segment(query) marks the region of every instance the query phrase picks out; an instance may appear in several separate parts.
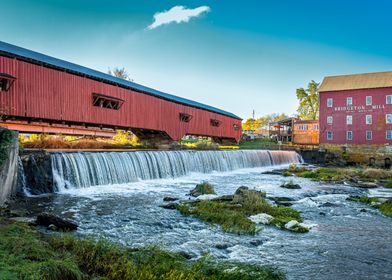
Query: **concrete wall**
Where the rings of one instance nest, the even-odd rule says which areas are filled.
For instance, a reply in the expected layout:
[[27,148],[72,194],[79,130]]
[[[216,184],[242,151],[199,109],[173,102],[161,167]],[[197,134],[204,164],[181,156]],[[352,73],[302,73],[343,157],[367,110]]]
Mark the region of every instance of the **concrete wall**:
[[327,157],[326,161],[331,162],[340,163],[341,165],[354,164],[358,164],[373,165],[376,167],[390,168],[387,163],[392,161],[392,145],[343,145],[321,144],[320,148],[327,150]]
[[[8,157],[3,163],[0,167],[0,206],[4,205],[10,198],[16,194],[17,190],[17,183],[18,163],[19,143],[18,145],[17,133],[14,133],[13,140],[6,150]],[[4,133],[4,129],[0,128],[0,133]]]

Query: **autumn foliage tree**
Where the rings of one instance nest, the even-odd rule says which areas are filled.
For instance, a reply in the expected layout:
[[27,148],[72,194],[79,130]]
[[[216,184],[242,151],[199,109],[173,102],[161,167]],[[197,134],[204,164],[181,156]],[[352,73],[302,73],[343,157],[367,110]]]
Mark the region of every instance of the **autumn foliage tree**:
[[299,102],[298,113],[300,118],[304,120],[317,120],[319,117],[319,92],[318,90],[319,84],[312,80],[308,85],[307,89],[301,88],[296,89],[296,95]]
[[246,130],[255,130],[261,127],[267,128],[270,122],[275,122],[288,118],[287,114],[281,113],[274,113],[272,114],[265,115],[257,119],[250,118],[246,120],[243,124],[243,129]]

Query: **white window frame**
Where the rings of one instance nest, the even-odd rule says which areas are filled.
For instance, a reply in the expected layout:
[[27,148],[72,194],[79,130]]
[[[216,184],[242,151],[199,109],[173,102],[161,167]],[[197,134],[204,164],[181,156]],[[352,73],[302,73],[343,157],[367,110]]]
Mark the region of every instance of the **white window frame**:
[[392,104],[392,95],[387,95],[386,98],[386,104]]
[[327,116],[327,123],[328,125],[332,125],[333,123],[333,116]]
[[318,132],[319,128],[319,124],[314,124],[314,130],[317,130]]
[[327,98],[327,107],[332,108],[333,106],[333,98]]
[[386,124],[392,124],[392,113],[387,113],[386,116]]
[[331,131],[327,131],[327,140],[333,140],[333,132]]
[[[351,131],[346,131],[346,140],[351,141],[353,140],[353,132]],[[351,135],[351,137],[348,136]]]
[[[370,130],[366,131],[366,140],[373,140],[373,138],[372,135],[373,137],[372,131],[368,131]],[[368,137],[370,134],[370,138]]]
[[352,125],[353,123],[353,116],[351,115],[347,115],[346,118],[346,124],[348,125]]
[[370,106],[371,104],[372,106],[372,96],[366,96],[366,105]]
[[372,115],[366,115],[365,118],[366,125],[371,125],[372,123]]
[[388,140],[392,140],[392,130],[386,130],[386,139]]
[[347,97],[346,100],[346,105],[348,106],[352,106],[353,104],[353,98],[351,97]]

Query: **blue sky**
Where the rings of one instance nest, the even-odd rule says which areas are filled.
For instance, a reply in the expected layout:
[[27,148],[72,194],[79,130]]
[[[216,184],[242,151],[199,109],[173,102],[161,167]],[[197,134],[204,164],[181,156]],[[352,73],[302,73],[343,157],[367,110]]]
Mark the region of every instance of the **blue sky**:
[[[224,1],[196,0],[190,1],[112,0],[108,1],[92,0],[30,0],[2,1],[0,40],[67,60],[105,72],[116,66],[125,67],[135,82],[170,93],[202,102],[234,113],[244,118],[250,117],[253,108],[258,116],[276,112],[295,113],[297,104],[295,93],[296,88],[304,86],[311,80],[321,81],[324,76],[332,75],[392,70],[392,49],[391,22],[392,1],[342,0],[317,1],[303,0],[264,1],[260,0]],[[188,22],[162,24],[150,30],[156,13],[168,11],[175,6],[183,6],[190,10],[205,7],[197,16],[190,17]]]

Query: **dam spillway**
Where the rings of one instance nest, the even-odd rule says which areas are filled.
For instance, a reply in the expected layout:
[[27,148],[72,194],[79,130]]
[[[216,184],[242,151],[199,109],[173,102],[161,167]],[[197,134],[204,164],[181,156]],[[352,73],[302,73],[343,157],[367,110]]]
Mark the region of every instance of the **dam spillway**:
[[126,152],[99,152],[51,153],[51,160],[55,189],[58,191],[71,188],[82,188],[99,185],[119,184],[132,182],[140,180],[147,180],[167,178],[175,178],[187,175],[191,173],[198,173],[225,172],[245,168],[252,168],[294,163],[301,163],[301,158],[296,152],[288,151],[245,150],[241,151],[148,151]]

